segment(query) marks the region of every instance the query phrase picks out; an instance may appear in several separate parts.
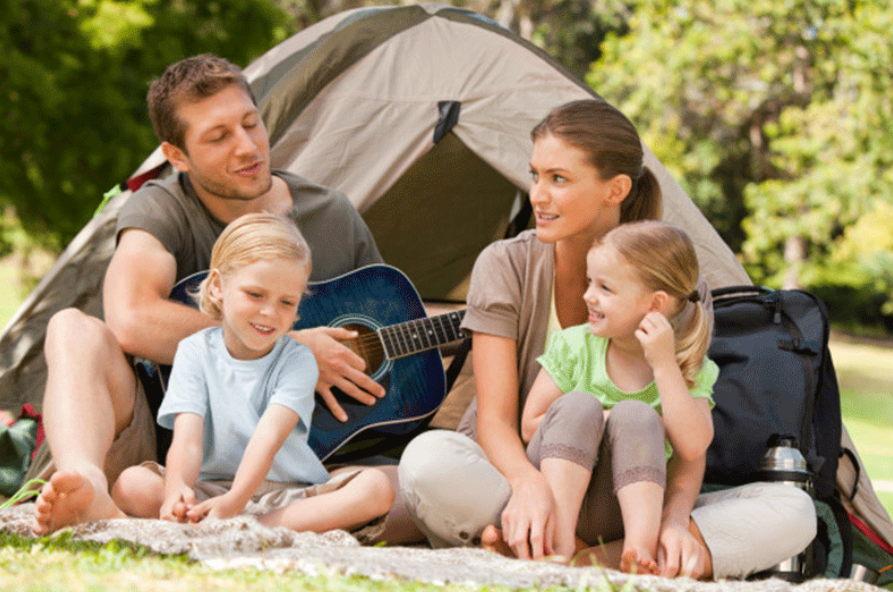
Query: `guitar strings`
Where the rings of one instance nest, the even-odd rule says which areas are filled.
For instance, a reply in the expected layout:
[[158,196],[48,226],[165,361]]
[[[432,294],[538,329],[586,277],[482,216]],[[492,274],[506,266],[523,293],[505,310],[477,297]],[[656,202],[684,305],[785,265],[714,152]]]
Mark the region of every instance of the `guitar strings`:
[[[358,349],[371,352],[376,354],[384,351],[383,339],[377,333],[365,333],[352,340],[356,344]],[[425,334],[421,332],[417,332],[415,336],[398,332],[397,335],[391,334],[390,338],[398,343],[402,340],[409,344],[425,346],[420,337]],[[442,343],[447,341],[446,336],[444,331],[434,331],[435,335],[434,340]],[[429,347],[436,347],[435,344]]]
[[[438,346],[462,337],[461,329],[455,326],[455,313],[450,313],[412,321],[403,324],[363,333],[351,341],[355,344],[354,348],[357,353],[368,358],[372,356],[386,357],[389,349],[398,351],[392,352],[395,358]],[[411,351],[405,351],[407,344]],[[451,320],[445,322],[446,317]]]

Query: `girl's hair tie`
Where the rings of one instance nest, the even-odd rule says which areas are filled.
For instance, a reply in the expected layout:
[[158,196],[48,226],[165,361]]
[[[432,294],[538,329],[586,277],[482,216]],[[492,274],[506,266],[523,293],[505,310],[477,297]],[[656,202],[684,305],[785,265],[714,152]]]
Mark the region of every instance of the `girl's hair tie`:
[[695,289],[687,296],[687,300],[691,302],[696,303],[700,301],[700,295],[697,289]]

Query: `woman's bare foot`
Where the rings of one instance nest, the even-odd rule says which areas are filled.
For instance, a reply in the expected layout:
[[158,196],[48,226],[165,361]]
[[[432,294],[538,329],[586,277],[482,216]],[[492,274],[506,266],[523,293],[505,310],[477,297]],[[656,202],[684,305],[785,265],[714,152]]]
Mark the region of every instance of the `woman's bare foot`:
[[649,552],[643,548],[632,547],[623,550],[620,562],[620,568],[623,572],[635,574],[658,575],[660,571],[655,560]]
[[516,555],[504,540],[500,531],[496,526],[491,524],[485,527],[481,535],[481,547],[485,550],[491,551],[510,558],[516,558]]
[[76,523],[126,516],[115,505],[104,490],[97,494],[97,489],[90,480],[77,471],[56,471],[43,487],[35,503],[34,519],[30,529],[39,536]]

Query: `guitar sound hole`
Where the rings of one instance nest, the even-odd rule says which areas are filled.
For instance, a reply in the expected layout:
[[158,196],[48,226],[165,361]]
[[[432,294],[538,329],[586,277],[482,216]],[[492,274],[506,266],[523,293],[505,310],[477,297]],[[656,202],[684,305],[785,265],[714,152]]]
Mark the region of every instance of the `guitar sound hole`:
[[356,324],[348,324],[343,327],[358,332],[358,337],[347,342],[346,345],[366,362],[366,374],[371,376],[375,374],[383,364],[385,360],[383,347],[381,341],[375,331],[364,325]]

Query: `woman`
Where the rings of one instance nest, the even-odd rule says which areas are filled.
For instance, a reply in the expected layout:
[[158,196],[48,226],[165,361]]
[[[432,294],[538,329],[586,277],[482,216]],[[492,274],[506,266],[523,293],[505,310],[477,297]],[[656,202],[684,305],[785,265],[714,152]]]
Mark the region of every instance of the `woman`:
[[[504,546],[520,558],[538,558],[551,554],[557,516],[554,498],[542,474],[528,458],[520,434],[520,414],[539,368],[535,358],[542,354],[549,333],[586,322],[586,255],[593,241],[621,223],[661,217],[661,190],[652,172],[643,165],[643,149],[636,130],[625,116],[601,100],[582,100],[555,108],[532,132],[530,200],[536,217],[536,229],[493,244],[479,255],[472,277],[463,329],[473,332],[473,363],[477,396],[457,432],[433,431],[417,437],[406,449],[399,464],[401,491],[410,513],[435,547],[481,543],[491,547]],[[667,468],[667,486],[659,536],[658,562],[661,573],[670,577],[683,573],[696,577],[739,577],[768,568],[801,551],[815,536],[815,514],[810,498],[799,490],[771,484],[753,484],[721,493],[698,497],[704,466],[672,457]],[[612,545],[600,547],[610,565],[617,565]],[[599,518],[581,515],[577,524],[591,525]],[[599,540],[584,540],[585,544],[596,546]]]

